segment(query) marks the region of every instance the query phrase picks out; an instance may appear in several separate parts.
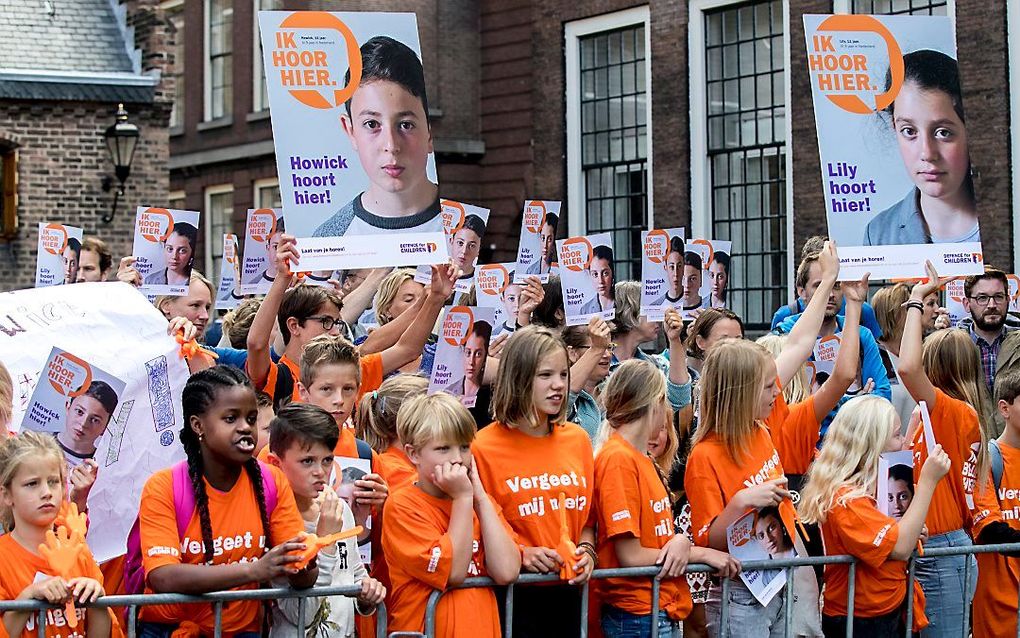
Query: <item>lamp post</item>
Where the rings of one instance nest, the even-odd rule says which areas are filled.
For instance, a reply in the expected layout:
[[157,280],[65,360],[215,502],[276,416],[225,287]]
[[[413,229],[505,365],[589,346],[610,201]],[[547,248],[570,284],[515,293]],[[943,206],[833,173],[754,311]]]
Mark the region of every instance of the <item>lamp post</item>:
[[[103,136],[110,159],[113,164],[118,185],[110,212],[102,216],[103,223],[111,223],[116,213],[119,199],[124,193],[124,185],[130,173],[131,165],[140,133],[139,127],[128,121],[128,114],[124,107],[123,103],[119,104],[115,122],[105,130]],[[112,187],[111,181],[107,176],[103,184],[104,191],[109,191]]]

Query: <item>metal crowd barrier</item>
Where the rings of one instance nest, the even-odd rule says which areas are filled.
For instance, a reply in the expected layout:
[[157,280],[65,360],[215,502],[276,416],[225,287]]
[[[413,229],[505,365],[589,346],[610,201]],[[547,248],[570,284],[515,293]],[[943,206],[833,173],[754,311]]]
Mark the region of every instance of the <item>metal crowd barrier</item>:
[[[222,611],[224,603],[245,600],[267,600],[335,596],[355,596],[361,593],[361,584],[358,582],[352,585],[302,589],[281,588],[225,591],[197,596],[165,593],[157,594],[103,596],[87,607],[124,607],[128,608],[126,633],[129,638],[136,638],[137,632],[136,619],[138,607],[169,604],[212,604],[214,608],[214,638],[222,638]],[[38,638],[46,638],[46,610],[61,609],[62,605],[51,605],[42,601],[26,600],[22,601],[0,601],[0,612],[15,611],[36,611],[36,628]],[[376,638],[387,638],[387,618],[385,604],[379,604],[377,611],[377,625]],[[306,622],[304,605],[299,605],[297,617],[298,636],[305,636]]]

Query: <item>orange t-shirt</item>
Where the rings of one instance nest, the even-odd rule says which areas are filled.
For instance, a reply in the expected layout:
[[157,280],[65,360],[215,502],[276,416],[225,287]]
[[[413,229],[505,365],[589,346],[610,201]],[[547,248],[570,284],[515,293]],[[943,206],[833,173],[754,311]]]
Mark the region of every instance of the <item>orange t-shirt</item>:
[[417,469],[411,462],[404,451],[399,445],[394,444],[376,457],[378,464],[378,472],[388,485],[391,494],[401,488],[412,484],[417,480],[418,474]]
[[[971,516],[972,501],[968,495],[974,488],[978,452],[981,444],[979,420],[976,411],[967,403],[950,397],[937,388],[935,404],[929,408],[933,433],[937,443],[941,445],[951,460],[950,473],[937,483],[926,519],[929,536],[934,536],[960,529],[969,529],[972,523]],[[914,461],[914,479],[916,485],[920,476],[920,471],[927,457],[927,445],[924,439],[924,428],[919,426],[912,442]]]
[[[1017,559],[994,553],[977,554],[978,569],[977,588],[973,603],[973,635],[994,637],[1015,636],[1017,631],[1018,591],[1020,584],[1020,564]],[[999,441],[998,445],[1003,458],[1003,473],[997,494],[990,474],[983,488],[974,492],[973,537],[977,539],[984,527],[993,522],[1004,522],[1014,529],[1020,530],[1020,451]]]
[[[41,575],[51,577],[55,575],[44,558],[24,548],[9,534],[0,535],[0,563],[3,567],[0,571],[0,600],[14,600]],[[75,606],[75,610],[78,621],[76,629],[68,628],[63,607],[47,610],[45,634],[49,638],[72,638],[86,635],[86,607]],[[103,584],[103,576],[90,551],[85,550],[79,556],[74,576],[92,578]],[[25,638],[33,638],[37,637],[36,614],[32,613],[29,618],[24,630],[20,635]],[[117,622],[114,617],[114,636],[119,633]],[[7,636],[6,632],[0,624],[0,634]]]
[[[298,382],[300,378],[300,366],[285,355],[280,358],[279,363],[272,363],[264,382],[260,384],[253,378],[257,390],[268,394],[271,400],[275,400],[278,387],[280,366],[287,366],[293,381],[291,401],[300,401],[298,386]],[[382,353],[372,353],[360,356],[360,365],[361,383],[358,390],[357,400],[359,401],[366,393],[379,389],[383,381]]]
[[[891,613],[902,605],[906,595],[907,563],[889,558],[898,538],[899,529],[896,520],[878,511],[874,498],[860,497],[847,501],[843,506],[838,503],[839,496],[850,489],[846,488],[837,493],[836,502],[821,526],[826,555],[848,554],[857,558],[854,610],[854,617],[873,617]],[[846,616],[849,576],[849,564],[832,564],[824,567],[824,614],[833,617]],[[923,613],[925,602],[918,582],[914,580],[914,614]]]
[[[389,631],[423,632],[427,599],[435,589],[446,589],[452,567],[453,555],[453,541],[448,533],[453,501],[428,495],[418,487],[409,487],[390,496],[383,512],[382,546],[389,563],[392,588],[388,595]],[[491,588],[470,588],[450,591],[442,595],[436,611],[436,635],[446,638],[500,638],[500,625],[496,600]],[[473,550],[467,577],[486,576],[484,549],[479,519],[473,514]],[[513,537],[513,532],[500,515],[505,530]]]
[[816,417],[814,396],[788,407],[787,414],[781,423],[774,423],[770,418],[769,425],[770,433],[785,471],[788,475],[801,475],[805,474],[816,455],[820,428],[820,423]]
[[496,421],[479,431],[472,445],[472,452],[482,484],[525,546],[556,548],[560,537],[559,517],[553,509],[558,506],[558,494],[563,492],[566,498],[567,518],[572,540],[579,542],[582,528],[595,526],[592,505],[594,482],[594,459],[590,439],[581,427],[572,423],[554,426],[550,435],[534,437]]
[[[598,545],[599,565],[603,568],[622,568],[616,553],[615,542],[624,538],[637,538],[644,548],[661,549],[674,537],[674,531],[670,498],[650,458],[637,450],[615,431],[601,449],[595,460],[595,508],[598,524]],[[635,579],[608,579],[599,583],[603,602],[635,615],[651,614],[652,587],[650,578]],[[659,594],[660,606],[674,621],[686,618],[693,606],[686,578],[662,580]]]
[[[198,511],[193,514],[182,540],[178,536],[171,470],[166,468],[150,477],[143,488],[139,517],[142,560],[147,579],[153,570],[168,565],[205,563],[202,534]],[[227,492],[221,492],[206,483],[214,549],[213,565],[249,562],[259,559],[267,550],[254,489],[246,471],[242,471],[234,486]],[[277,503],[270,515],[270,533],[274,544],[282,543],[305,531],[292,491],[280,468],[269,466],[277,488]],[[214,619],[212,605],[166,605],[143,607],[140,616],[143,621],[176,625],[185,620],[195,623],[205,632],[213,633]],[[258,600],[225,604],[222,613],[223,630],[225,634],[261,630],[262,606]],[[237,589],[254,589],[258,584],[253,583]]]

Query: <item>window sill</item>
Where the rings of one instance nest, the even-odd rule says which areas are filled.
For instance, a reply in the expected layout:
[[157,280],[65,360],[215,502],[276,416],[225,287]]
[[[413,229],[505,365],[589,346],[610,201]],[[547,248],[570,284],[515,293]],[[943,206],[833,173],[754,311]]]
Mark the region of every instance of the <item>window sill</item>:
[[204,131],[232,126],[233,121],[231,116],[226,116],[224,117],[198,123],[196,129],[199,131]]
[[169,128],[168,133],[170,137],[180,136],[184,134],[184,129],[183,125],[177,125]]
[[261,111],[253,112],[248,113],[245,118],[247,123],[259,121],[266,120],[270,118],[270,112],[268,108]]

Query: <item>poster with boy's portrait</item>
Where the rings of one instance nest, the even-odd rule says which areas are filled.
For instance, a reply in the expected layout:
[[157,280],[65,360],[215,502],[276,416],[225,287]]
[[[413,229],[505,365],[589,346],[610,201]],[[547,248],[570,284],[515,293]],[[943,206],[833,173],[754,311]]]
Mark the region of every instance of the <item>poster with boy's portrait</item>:
[[[368,569],[371,565],[372,555],[371,536],[374,520],[370,506],[358,504],[353,493],[357,489],[355,482],[362,479],[371,472],[371,461],[366,459],[337,456],[334,460],[333,467],[329,481],[329,485],[344,502],[352,513],[354,526],[360,526],[364,529],[360,535],[339,542],[337,549],[338,561],[353,561],[353,551],[357,551],[361,561]],[[348,529],[348,525],[344,525],[344,530]]]
[[601,233],[593,235],[573,237],[555,242],[560,268],[560,280],[563,297],[566,325],[585,325],[594,315],[610,321],[615,315],[615,281],[612,237],[610,233]]
[[[450,259],[461,272],[455,284],[455,291],[461,293],[469,292],[474,281],[476,266],[489,218],[489,209],[444,199],[440,201],[442,223],[447,242]],[[431,268],[427,266],[418,266],[415,273],[415,281],[427,285],[431,284]]]
[[243,263],[241,267],[241,292],[245,294],[266,295],[276,277],[275,255],[281,236],[287,231],[282,209],[261,208],[248,210],[246,219]]
[[841,280],[857,280],[867,271],[873,279],[924,276],[924,262],[930,259],[941,275],[965,275],[983,272],[979,200],[976,194],[969,153],[967,123],[952,23],[948,17],[926,16],[804,15],[804,22],[829,235],[840,246]]
[[685,250],[685,234],[683,228],[644,230],[641,235],[642,249],[642,290],[641,313],[651,321],[661,321],[667,308],[676,307],[683,296],[683,262]]
[[40,287],[76,283],[80,264],[80,255],[82,246],[83,232],[81,228],[61,224],[41,222],[39,226],[38,251],[35,287]]
[[899,521],[910,506],[914,495],[913,454],[910,450],[882,453],[879,458],[876,500],[879,511]]
[[187,295],[197,250],[200,212],[138,206],[136,214],[134,233],[133,254],[137,259],[135,266],[142,278],[141,292],[148,295]]
[[260,11],[258,16],[281,193],[288,234],[301,238],[438,231],[442,229],[432,134],[416,19],[413,13],[330,12],[320,11]]
[[[729,554],[742,562],[796,558],[797,554],[793,540],[777,507],[767,507],[749,511],[727,527],[727,541]],[[741,571],[741,579],[761,605],[766,606],[785,586],[787,581],[786,572],[783,568]]]
[[550,275],[556,272],[557,266],[556,236],[560,217],[561,202],[544,200],[526,200],[524,204],[515,272],[515,282],[524,283],[530,275],[538,276],[542,283],[547,283]]

